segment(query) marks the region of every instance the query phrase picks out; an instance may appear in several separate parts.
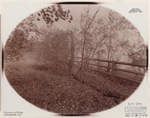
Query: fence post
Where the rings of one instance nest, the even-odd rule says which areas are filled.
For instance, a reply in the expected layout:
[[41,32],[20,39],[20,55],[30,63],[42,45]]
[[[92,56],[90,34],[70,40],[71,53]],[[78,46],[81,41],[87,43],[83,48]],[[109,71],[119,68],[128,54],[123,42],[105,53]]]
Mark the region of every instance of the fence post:
[[112,65],[112,70],[111,75],[111,79],[113,79],[114,70],[115,66],[115,62],[113,60]]

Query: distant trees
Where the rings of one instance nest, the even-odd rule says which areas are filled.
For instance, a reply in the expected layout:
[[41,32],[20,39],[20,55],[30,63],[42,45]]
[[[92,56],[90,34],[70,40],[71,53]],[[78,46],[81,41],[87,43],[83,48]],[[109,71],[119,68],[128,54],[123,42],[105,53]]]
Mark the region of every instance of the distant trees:
[[24,44],[27,43],[27,36],[25,36],[24,32],[18,29],[14,29],[16,30],[12,32],[14,33],[11,35],[6,43],[5,49],[4,52],[5,61],[9,61],[7,60],[11,61],[18,60],[21,55],[20,50],[23,50],[25,48]]
[[[81,66],[78,71],[77,74],[80,72],[80,78],[82,78],[82,74],[84,73],[83,66],[86,67],[84,66],[88,66],[88,60],[85,59],[88,55],[89,57],[88,53],[87,49],[88,51],[89,38],[88,40],[89,31],[92,26],[92,24],[100,8],[100,6],[98,9],[92,17],[89,15],[90,10],[91,6],[88,6],[86,10],[85,9],[84,13],[81,14],[80,26],[81,30],[80,34],[81,36],[81,59],[82,57],[81,62]],[[91,52],[90,50],[89,52]]]
[[23,31],[19,29],[15,29],[12,33],[8,40],[7,40],[4,51],[4,57],[5,61],[19,61],[20,57],[21,57],[25,54],[24,53],[31,51],[32,49],[33,41],[32,43],[29,39],[28,41],[28,36],[25,35],[24,31]]
[[[40,45],[37,45],[36,50],[35,50],[43,61],[44,60],[49,61],[54,60],[52,61],[56,60],[60,60],[65,62],[69,56],[69,42],[70,44],[69,33],[66,31],[65,31],[58,29],[54,28],[50,26],[51,27],[47,27],[41,30],[43,30],[42,33],[43,31],[43,36],[41,38],[43,39],[39,42],[36,42]],[[49,30],[46,29],[49,28]]]
[[[51,59],[55,60],[55,62],[59,61],[60,59],[64,61],[65,60],[66,61],[67,59],[67,63],[71,64],[69,71],[70,75],[71,75],[74,61],[74,44],[73,33],[70,31],[69,30],[65,32],[61,30],[57,29],[54,29],[54,31],[50,33],[46,34],[45,33],[40,31],[37,26],[35,22],[40,21],[45,21],[46,24],[50,24],[52,26],[53,23],[58,21],[59,20],[65,20],[69,22],[70,24],[73,19],[72,15],[70,15],[70,10],[66,11],[64,11],[61,5],[57,4],[58,5],[53,5],[46,8],[41,9],[37,14],[38,17],[35,17],[35,13],[34,15],[32,14],[27,18],[25,19],[20,23],[18,25],[12,33],[9,39],[6,44],[5,54],[9,59],[11,56],[11,59],[15,57],[18,59],[23,53],[23,48],[27,50],[26,51],[32,50],[33,52],[33,48],[34,46],[34,53],[38,53],[38,51],[35,51],[35,49],[42,49],[39,52],[44,52],[39,54],[39,57],[43,56],[42,60],[43,59],[51,58]],[[40,35],[45,35],[44,38],[44,42],[42,41],[43,42],[35,41],[39,39]],[[35,34],[29,41],[29,36],[32,32],[33,35],[33,33]],[[68,56],[69,53],[66,51],[71,51],[69,56]],[[70,55],[70,60],[68,60],[69,57]],[[69,36],[70,38],[66,38]],[[21,53],[20,51],[21,49]],[[8,55],[9,53],[9,57]]]
[[[93,16],[90,13],[91,6],[87,6],[87,7],[84,12],[81,13],[81,17],[79,21],[80,27],[81,46],[80,46],[82,54],[81,56],[84,61],[82,62],[81,60],[81,65],[83,64],[85,69],[90,61],[85,59],[88,58],[95,58],[108,60],[113,61],[125,61],[135,63],[135,59],[143,59],[142,55],[146,55],[143,53],[146,52],[143,42],[142,36],[140,40],[141,40],[139,43],[139,35],[135,32],[137,32],[137,30],[127,19],[116,12],[115,12],[111,10],[108,12],[108,17],[100,17],[100,13],[93,21],[92,20]],[[92,21],[92,25],[88,28],[88,24]],[[129,49],[134,49],[135,52],[131,54],[132,50],[129,51]],[[142,45],[143,43],[143,47],[139,48],[141,44]],[[137,46],[136,48],[135,48],[132,43]],[[85,32],[86,32],[86,37],[84,36]],[[127,41],[129,45],[127,47]],[[116,65],[117,68],[120,65]],[[126,32],[128,34],[123,34]],[[140,52],[142,54],[137,54]],[[88,33],[86,31],[88,29]],[[132,32],[132,34],[130,33],[128,32]],[[128,50],[128,52],[126,51],[124,50]],[[132,55],[136,55],[135,57]],[[110,69],[108,69],[109,73]],[[107,65],[110,66],[110,64]],[[126,44],[126,49],[125,47]]]
[[[109,44],[108,42],[109,47],[108,49],[110,54],[109,55],[109,60],[118,61],[124,61],[131,62],[135,64],[141,64],[146,65],[144,63],[146,60],[146,46],[143,39],[140,35],[136,28],[127,20],[122,16],[115,12],[111,11],[110,12],[108,18],[109,18],[112,24],[112,30],[111,30],[115,37],[111,38]],[[117,67],[119,66],[118,64]],[[114,20],[111,20],[112,19]]]
[[[145,45],[143,40],[141,36],[140,36],[138,32],[134,32],[134,38],[136,35],[136,42],[134,42],[130,43],[128,39],[126,42],[123,43],[122,41],[121,45],[125,54],[126,55],[127,55],[129,61],[134,64],[139,64],[146,65],[147,61],[147,52],[146,54],[147,50],[146,52],[147,48],[146,45]],[[141,67],[138,67],[138,70],[137,67],[135,67],[135,70],[139,72],[141,72]],[[146,69],[144,68],[143,68],[144,70]]]
[[[100,13],[100,7],[98,7],[94,14],[89,14],[92,6],[88,5],[80,15],[78,21],[69,27],[65,27],[65,29],[54,28],[56,23],[61,20],[71,23],[73,19],[73,15],[70,15],[70,10],[64,11],[62,5],[56,4],[58,5],[54,5],[41,9],[38,13],[32,14],[26,19],[21,22],[12,33],[9,38],[7,42],[5,52],[10,55],[7,57],[15,57],[18,59],[24,52],[31,51],[38,56],[37,61],[43,61],[46,63],[53,62],[57,71],[59,63],[63,62],[68,65],[68,75],[71,76],[73,72],[74,68],[74,64],[77,57],[81,57],[79,70],[78,68],[77,72],[77,76],[80,72],[80,78],[85,72],[87,68],[88,70],[90,61],[87,59],[93,59],[95,58],[108,60],[113,61],[126,61],[138,64],[139,63],[145,63],[146,58],[146,47],[143,42],[142,38],[135,27],[127,20],[122,16],[116,12],[109,10],[106,17],[102,17]],[[37,23],[42,22],[46,23],[43,28],[39,29]],[[115,66],[119,68],[119,64]],[[110,72],[110,68],[106,71]],[[98,64],[100,65],[104,63],[103,62]],[[30,35],[33,38],[29,38]],[[106,66],[106,61],[104,65]],[[111,65],[109,64],[107,66]]]
[[13,61],[18,60],[19,60],[19,59],[23,54],[23,52],[31,51],[32,47],[32,43],[34,43],[30,40],[28,40],[30,33],[33,32],[36,34],[35,37],[39,37],[38,36],[40,33],[37,26],[33,23],[35,17],[32,15],[30,16],[22,21],[22,22],[18,24],[14,30],[12,32],[7,41],[5,46],[4,53],[5,60]]
[[45,63],[54,65],[54,70],[57,71],[59,67],[59,65],[68,65],[68,75],[70,75],[71,76],[74,64],[74,43],[73,41],[75,40],[72,40],[74,37],[70,31],[71,30],[64,30],[56,28],[52,26],[48,25],[47,27],[44,27],[39,30],[44,34],[40,37],[41,40],[36,42],[34,46],[34,53],[39,56],[38,57],[36,60],[40,62],[44,62]]
[[[40,18],[37,18],[37,19],[39,22],[41,17],[47,24],[54,24],[52,23],[56,22],[61,19],[62,20],[67,20],[70,24],[73,19],[72,15],[70,15],[70,10],[66,11],[64,11],[61,5],[57,4],[58,5],[53,5],[46,8],[41,9],[40,12],[37,13]],[[74,59],[74,42],[73,35],[71,31],[69,31],[70,36],[71,40],[71,45],[70,43],[71,47],[70,49],[71,51],[71,57],[68,64],[69,64],[69,70],[68,68],[69,72],[68,71],[69,75],[71,75],[73,67]],[[56,50],[56,54],[58,51],[59,50]],[[59,38],[62,38],[60,35]],[[66,47],[68,46],[64,46],[64,48]],[[61,43],[62,45],[62,42]]]

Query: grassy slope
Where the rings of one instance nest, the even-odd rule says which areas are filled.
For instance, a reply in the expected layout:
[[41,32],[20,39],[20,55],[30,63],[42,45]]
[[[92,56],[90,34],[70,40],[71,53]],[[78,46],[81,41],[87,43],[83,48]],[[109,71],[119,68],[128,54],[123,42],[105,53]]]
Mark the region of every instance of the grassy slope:
[[120,83],[115,84],[111,80],[101,77],[93,76],[89,76],[85,78],[83,83],[77,80],[63,76],[59,75],[60,76],[51,74],[51,71],[47,70],[43,71],[44,70],[38,70],[27,65],[22,65],[22,63],[14,63],[10,64],[5,64],[5,71],[7,78],[12,86],[17,92],[20,95],[25,99],[31,103],[43,109],[54,112],[64,114],[86,114],[90,113],[97,112],[108,109],[116,105],[117,105],[113,97],[104,96],[103,92],[104,93],[109,92],[113,93],[117,93],[120,95],[127,97],[133,92],[138,85],[134,85],[127,84],[128,86],[121,85]]

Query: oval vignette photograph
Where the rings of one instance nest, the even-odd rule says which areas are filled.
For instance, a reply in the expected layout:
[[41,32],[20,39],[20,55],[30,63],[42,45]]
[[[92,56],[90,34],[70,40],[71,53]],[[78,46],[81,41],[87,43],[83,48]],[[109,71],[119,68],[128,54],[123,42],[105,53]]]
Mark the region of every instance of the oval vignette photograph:
[[143,38],[138,30],[130,21],[120,14],[115,11],[104,7],[100,4],[96,5],[89,4],[79,4],[75,5],[71,4],[54,4],[47,7],[39,9],[37,12],[31,14],[20,22],[11,33],[4,47],[4,69],[7,80],[13,89],[24,99],[35,106],[44,110],[63,115],[83,115],[100,112],[110,109],[120,104],[130,97],[136,90],[142,82],[147,71],[147,46],[145,43]]

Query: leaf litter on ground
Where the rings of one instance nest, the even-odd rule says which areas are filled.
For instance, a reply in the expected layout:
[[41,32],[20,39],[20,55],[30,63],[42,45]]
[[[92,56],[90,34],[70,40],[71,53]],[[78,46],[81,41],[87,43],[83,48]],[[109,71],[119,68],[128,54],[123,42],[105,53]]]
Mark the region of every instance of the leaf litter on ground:
[[98,112],[109,109],[117,105],[113,98],[112,97],[104,96],[104,93],[110,92],[112,93],[116,93],[119,95],[125,96],[127,98],[134,91],[137,86],[138,85],[132,86],[125,86],[118,83],[113,82],[109,79],[100,76],[98,77],[94,75],[85,77],[84,80],[84,84],[77,80],[64,76],[51,74],[48,70],[44,71],[39,71],[30,67],[30,66],[19,64],[21,63],[15,63],[13,64],[5,65],[5,73],[7,78],[9,82],[19,95],[28,101],[36,106],[46,110],[49,111],[62,114],[85,114]]

